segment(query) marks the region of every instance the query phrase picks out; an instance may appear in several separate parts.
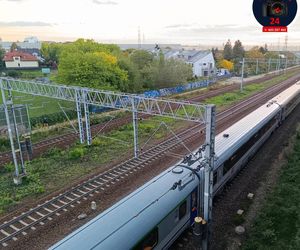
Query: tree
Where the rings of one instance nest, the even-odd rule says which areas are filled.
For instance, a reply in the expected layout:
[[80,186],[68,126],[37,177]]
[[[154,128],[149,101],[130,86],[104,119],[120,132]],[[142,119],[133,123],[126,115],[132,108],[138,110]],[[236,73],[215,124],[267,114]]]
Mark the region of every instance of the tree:
[[170,60],[164,60],[163,66],[161,63],[161,59],[160,61],[156,63],[157,71],[157,75],[154,82],[154,86],[157,88],[161,88],[175,86],[185,83],[188,79],[192,79],[193,75],[193,73],[191,65],[187,64],[184,62],[178,60],[172,59],[168,59]]
[[10,50],[12,52],[18,50],[19,48],[17,44],[18,43],[13,42],[11,45]]
[[231,60],[233,58],[232,56],[233,54],[231,42],[228,38],[228,40],[224,47],[223,54],[223,58],[227,60]]
[[246,52],[246,56],[247,58],[260,59],[264,58],[264,56],[262,52],[261,52],[259,47],[257,46],[254,47],[250,49],[250,50]]
[[144,66],[148,66],[153,62],[154,58],[154,56],[150,53],[146,51],[142,50],[135,50],[130,56],[130,60],[136,65],[138,69],[142,69]]
[[268,51],[267,44],[265,44],[264,47],[260,47],[259,50],[261,53],[265,55]]
[[0,68],[3,68],[4,66],[4,62],[3,61],[6,51],[0,46]]
[[54,63],[58,63],[59,61],[59,57],[61,52],[64,45],[60,43],[47,43],[43,42],[41,48],[41,53],[46,62],[46,64],[49,64],[50,66]]
[[240,40],[236,40],[232,50],[232,56],[235,61],[239,61],[243,58],[245,54],[245,50]]
[[218,68],[224,68],[230,71],[233,69],[234,65],[234,63],[229,61],[225,59],[222,60],[218,62]]
[[115,45],[109,46],[111,45],[98,44],[91,40],[86,40],[80,39],[73,43],[64,45],[59,56],[58,76],[57,79],[62,83],[95,88],[117,90],[126,91],[128,88],[128,76],[127,72],[119,67],[117,57],[111,54],[119,52]]

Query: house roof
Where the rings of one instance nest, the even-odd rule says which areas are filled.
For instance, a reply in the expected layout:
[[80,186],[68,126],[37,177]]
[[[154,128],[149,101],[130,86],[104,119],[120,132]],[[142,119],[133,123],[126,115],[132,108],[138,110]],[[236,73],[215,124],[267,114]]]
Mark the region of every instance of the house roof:
[[165,50],[164,53],[165,58],[177,58],[185,61],[191,63],[197,62],[199,60],[211,53],[210,51],[189,50],[188,50]]
[[14,61],[14,57],[20,57],[20,61],[38,61],[38,59],[34,56],[30,54],[19,51],[12,51],[14,52],[10,52],[6,53],[3,60],[6,61]]
[[298,58],[300,58],[300,52],[294,52],[295,56]]
[[187,61],[192,63],[196,62],[201,59],[205,57],[206,56],[212,52],[209,51],[197,51],[197,53],[190,57]]

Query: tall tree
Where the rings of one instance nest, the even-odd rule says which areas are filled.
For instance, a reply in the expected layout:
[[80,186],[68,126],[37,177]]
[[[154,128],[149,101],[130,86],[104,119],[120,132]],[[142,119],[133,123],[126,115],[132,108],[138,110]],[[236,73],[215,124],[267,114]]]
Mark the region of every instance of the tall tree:
[[130,56],[131,61],[136,65],[138,69],[142,69],[144,66],[148,66],[149,65],[153,62],[154,58],[154,56],[150,53],[146,51],[142,50],[135,50]]
[[4,62],[3,61],[6,51],[0,46],[0,69],[4,67]]
[[240,40],[236,40],[232,50],[232,56],[235,61],[239,61],[240,60],[244,57],[245,53],[245,50]]
[[10,50],[12,52],[18,50],[19,47],[18,47],[17,43],[13,42],[11,45]]
[[223,54],[223,58],[227,60],[231,60],[233,58],[232,55],[233,57],[233,52],[231,42],[229,38],[224,47]]

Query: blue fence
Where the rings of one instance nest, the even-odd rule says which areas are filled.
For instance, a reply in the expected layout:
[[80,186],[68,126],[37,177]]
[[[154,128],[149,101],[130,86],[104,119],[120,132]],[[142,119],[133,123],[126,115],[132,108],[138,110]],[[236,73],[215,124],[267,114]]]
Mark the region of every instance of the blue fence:
[[170,96],[168,95],[178,94],[192,89],[208,87],[208,86],[213,84],[218,80],[226,78],[228,78],[232,75],[228,74],[226,75],[217,77],[214,79],[208,80],[204,80],[197,82],[193,82],[182,85],[176,86],[178,87],[165,88],[157,90],[153,90],[147,91],[144,92],[144,96],[147,97],[154,98],[159,97]]

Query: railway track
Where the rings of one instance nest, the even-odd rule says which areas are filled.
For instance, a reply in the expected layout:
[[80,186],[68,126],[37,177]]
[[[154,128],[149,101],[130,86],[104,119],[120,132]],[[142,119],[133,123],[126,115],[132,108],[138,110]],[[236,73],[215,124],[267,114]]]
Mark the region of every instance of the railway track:
[[[8,246],[10,240],[15,241],[20,237],[27,234],[30,230],[37,230],[37,227],[44,225],[47,221],[51,221],[56,216],[60,216],[61,213],[66,212],[90,197],[100,192],[108,189],[114,184],[151,164],[151,162],[164,156],[169,152],[176,149],[181,146],[177,138],[172,137],[162,142],[141,154],[138,158],[132,158],[104,172],[81,183],[33,208],[7,221],[0,225],[0,242],[3,247]],[[253,96],[249,99],[241,102],[224,111],[217,114],[217,130],[222,131],[226,126],[230,126],[235,120],[244,116],[261,104],[292,84],[300,78],[295,77],[287,84],[281,85],[279,84]],[[181,132],[177,136],[186,146],[193,141],[200,143],[204,142],[200,132],[204,129],[204,126],[199,124]]]
[[[33,144],[33,158],[38,157],[43,153],[49,148],[55,145],[57,147],[62,148],[66,148],[76,141],[78,138],[78,133],[69,133],[64,135],[63,135],[52,138]],[[92,135],[97,134],[101,129],[103,133],[104,132],[108,132],[115,128],[131,122],[131,116],[128,116],[120,118],[111,121],[109,128],[104,124],[99,124],[91,126]],[[239,84],[233,84],[224,87],[212,90],[204,94],[199,95],[199,96],[187,99],[190,101],[196,102],[200,102],[206,99],[226,92],[235,90],[239,89]],[[7,163],[12,161],[12,156],[10,151],[6,152],[0,154],[0,167]],[[272,79],[274,77],[273,73],[262,78],[247,82],[245,85],[259,82]],[[151,115],[142,115],[143,119],[147,119]]]

